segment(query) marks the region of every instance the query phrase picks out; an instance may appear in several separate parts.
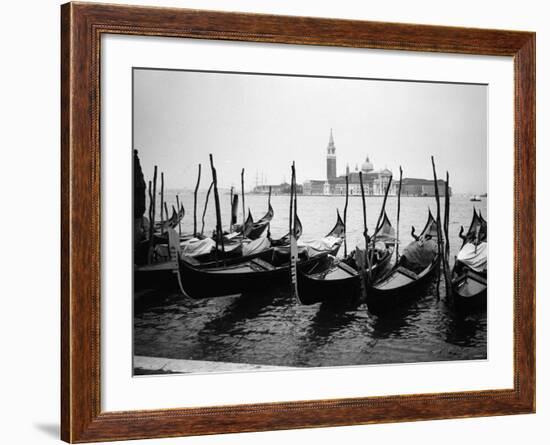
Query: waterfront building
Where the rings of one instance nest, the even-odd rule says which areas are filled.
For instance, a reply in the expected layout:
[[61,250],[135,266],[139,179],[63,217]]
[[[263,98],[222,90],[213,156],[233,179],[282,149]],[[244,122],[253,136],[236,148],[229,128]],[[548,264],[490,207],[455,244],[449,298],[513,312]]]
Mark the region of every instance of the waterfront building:
[[[435,189],[433,180],[417,178],[403,178],[402,185],[402,190],[401,192],[402,196],[435,196]],[[438,182],[438,187],[440,196],[443,197],[445,194],[445,181],[440,179]],[[452,187],[449,187],[449,195],[452,196]]]
[[[377,196],[384,195],[387,185],[393,172],[386,168],[376,170],[373,163],[368,155],[360,167],[356,163],[355,170],[351,171],[349,165],[346,166],[346,174],[337,176],[337,168],[336,147],[332,129],[331,129],[327,148],[326,163],[326,179],[316,179],[308,180],[303,183],[303,195],[346,195],[346,175],[348,178],[350,195],[361,195],[360,171],[362,173],[365,196]],[[402,196],[435,196],[433,180],[416,178],[402,178]],[[393,196],[397,195],[399,184],[398,178],[393,179],[388,195]],[[441,196],[444,196],[445,184],[444,180],[439,180],[438,185]]]
[[[274,184],[270,185],[268,184],[264,184],[256,185],[253,189],[252,193],[263,194],[268,194],[270,188],[273,195],[290,194],[290,184],[284,182],[280,184]],[[298,184],[296,186],[296,192],[301,195],[302,192],[302,186]]]

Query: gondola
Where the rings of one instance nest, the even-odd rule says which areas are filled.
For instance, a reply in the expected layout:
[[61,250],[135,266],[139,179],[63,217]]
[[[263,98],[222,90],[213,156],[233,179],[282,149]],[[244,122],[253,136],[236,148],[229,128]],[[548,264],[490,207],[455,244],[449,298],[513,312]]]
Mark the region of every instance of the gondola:
[[[193,256],[196,266],[202,268],[207,268],[218,267],[222,262],[226,265],[230,265],[253,259],[261,255],[266,251],[271,250],[276,247],[283,248],[289,245],[290,239],[288,234],[280,238],[275,239],[271,238],[268,232],[268,225],[266,224],[256,240],[247,239],[240,236],[224,236],[224,250],[222,253],[220,245],[215,251],[215,241],[208,239],[197,240],[197,242],[207,243],[211,246],[207,253]],[[297,215],[296,232],[296,238],[298,239],[302,236],[303,229],[300,221]],[[184,249],[184,255],[186,254]]]
[[[202,268],[218,267],[222,263],[227,265],[240,262],[257,257],[264,251],[271,249],[271,245],[267,235],[267,224],[258,238],[254,240],[240,237],[230,238],[225,238],[223,252],[220,244],[218,244],[216,249],[216,242],[211,238],[207,238],[191,240],[183,245],[182,253],[185,257],[193,259],[193,263]],[[199,250],[202,246],[203,253],[190,255],[192,243],[196,243]]]
[[[168,256],[168,230],[176,228],[186,213],[182,205],[179,210],[177,212],[173,206],[172,209],[172,214],[170,218],[162,222],[157,222],[154,224],[152,248],[161,245],[167,246],[163,256]],[[134,260],[138,264],[142,265],[146,262],[151,244],[148,237],[146,239],[142,239],[136,242],[134,250]],[[156,252],[154,250],[152,255],[156,256]],[[144,230],[148,233],[149,228]]]
[[[288,246],[290,242],[290,233],[288,233],[283,236],[279,238],[275,239],[271,238],[271,245],[274,247]],[[297,241],[302,236],[303,230],[302,224],[298,216],[296,214],[295,231]]]
[[487,300],[487,224],[481,215],[474,209],[471,223],[467,233],[463,236],[463,227],[461,230],[460,235],[463,241],[452,271],[452,300],[455,307],[461,311],[468,311],[486,308]]
[[[323,238],[307,242],[299,241],[297,244],[299,252],[306,251],[310,257],[327,250],[327,245],[322,240],[333,240],[331,241],[339,240],[340,244],[342,243],[345,232],[345,226],[338,211],[337,212],[337,221],[333,227]],[[289,241],[285,245],[275,246],[274,250],[276,255],[280,255],[285,256],[289,255],[290,249]],[[297,240],[302,233],[301,230],[301,222],[297,219],[296,229],[300,229],[296,236]],[[287,233],[283,238],[288,237]],[[298,228],[298,222],[300,225]]]
[[[350,255],[342,260],[329,255],[323,261],[303,269],[298,272],[298,289],[301,303],[307,305],[322,302],[332,302],[336,303],[343,302],[357,301],[360,295],[360,277],[354,255]],[[374,281],[388,268],[394,251],[395,241],[395,232],[385,211],[383,221],[373,237],[377,241],[383,243],[385,248],[380,255],[381,248],[373,256],[373,264],[370,275]]]
[[[368,285],[366,299],[367,306],[370,312],[376,315],[381,315],[389,312],[396,307],[416,298],[421,290],[427,285],[439,265],[439,256],[437,252],[438,233],[437,224],[430,211],[427,222],[419,237],[414,234],[414,226],[411,233],[415,240],[406,247],[397,263],[389,272],[374,283]],[[417,258],[413,258],[413,252],[419,252]]]
[[167,240],[166,231],[169,229],[177,227],[180,222],[183,218],[185,214],[184,206],[180,206],[179,212],[172,206],[172,213],[171,217],[161,222],[156,222],[154,226],[154,231],[156,236],[161,237]]
[[[270,248],[253,258],[221,266],[204,268],[193,259],[183,256],[180,262],[181,272],[186,293],[196,298],[205,297],[213,297],[243,293],[247,291],[264,288],[269,285],[275,286],[288,282],[290,274],[290,255],[288,246]],[[338,215],[337,223],[327,235],[327,239],[335,240],[334,244],[327,250],[319,250],[319,245],[314,243],[310,244],[306,243],[301,244],[299,248],[297,266],[299,270],[312,266],[321,261],[329,255],[336,255],[343,241],[343,223]]]
[[460,231],[459,236],[463,241],[462,247],[468,242],[487,242],[487,223],[479,211],[476,211],[475,206],[473,209],[473,214],[469,229],[465,235],[463,226],[462,225]]
[[251,240],[254,240],[260,237],[264,231],[271,221],[274,215],[274,211],[270,203],[268,210],[266,214],[256,222],[253,221],[252,216],[249,209],[248,217],[245,223],[243,232],[243,236]]
[[185,296],[180,273],[180,266],[179,237],[174,229],[168,228],[167,235],[170,247],[166,258],[149,264],[141,265],[134,265],[134,295],[137,297],[148,290],[161,288],[166,289],[179,289]]
[[215,232],[212,237],[189,237],[182,241],[181,247],[184,255],[191,256],[199,263],[201,267],[214,267],[219,265],[221,261],[233,263],[248,258],[255,258],[259,252],[267,249],[271,246],[270,241],[266,242],[265,237],[268,231],[268,226],[274,215],[274,209],[269,205],[268,211],[258,222],[254,222],[250,210],[244,225],[244,230],[238,230],[231,233],[224,233],[223,238],[223,250],[220,242],[216,243],[215,236]]

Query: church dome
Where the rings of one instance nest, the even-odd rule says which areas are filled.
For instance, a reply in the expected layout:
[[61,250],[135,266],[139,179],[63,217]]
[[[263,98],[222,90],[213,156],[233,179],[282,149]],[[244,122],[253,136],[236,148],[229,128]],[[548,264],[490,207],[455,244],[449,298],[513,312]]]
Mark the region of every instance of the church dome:
[[364,163],[362,164],[361,169],[364,172],[369,172],[373,170],[374,168],[373,164],[370,161],[368,155]]

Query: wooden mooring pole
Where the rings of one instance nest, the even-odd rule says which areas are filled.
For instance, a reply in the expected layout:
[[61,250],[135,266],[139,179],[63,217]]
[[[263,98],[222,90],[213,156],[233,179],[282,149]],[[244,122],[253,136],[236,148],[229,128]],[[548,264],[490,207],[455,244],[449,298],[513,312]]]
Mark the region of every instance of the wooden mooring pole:
[[368,263],[369,269],[369,279],[372,279],[372,268],[374,260],[374,253],[376,241],[376,236],[384,214],[385,212],[385,208],[389,191],[392,181],[392,176],[390,176],[388,183],[386,187],[383,202],[375,228],[373,235],[372,244],[372,248],[370,252]]
[[298,256],[298,249],[296,235],[296,217],[297,213],[296,208],[297,204],[296,195],[296,181],[295,164],[293,161],[292,166],[290,197],[289,224],[290,250],[290,270],[291,292],[291,296],[301,303],[298,290],[297,264]]
[[434,189],[436,201],[437,213],[436,221],[438,236],[437,245],[438,243],[438,254],[439,262],[437,270],[437,285],[436,294],[438,301],[440,298],[441,266],[443,263],[443,250],[442,246],[443,236],[441,224],[441,210],[437,176],[434,158],[435,157],[431,156],[432,165],[434,181]]
[[160,203],[160,214],[161,232],[162,234],[163,225],[165,220],[164,209],[165,209],[164,202],[164,174],[165,173],[161,172],[161,178]]
[[225,252],[223,236],[222,225],[220,204],[219,195],[217,184],[217,173],[213,162],[213,158],[212,154],[209,154],[212,173],[212,176],[214,195],[216,215],[216,253],[219,245],[221,244],[222,256],[225,256]]
[[154,232],[156,208],[156,189],[158,168],[155,164],[154,169],[153,180],[153,184],[152,193],[152,197],[150,194],[150,199],[152,208],[150,226],[149,248],[148,251],[148,262],[150,263],[152,262],[154,245]]
[[209,199],[214,183],[213,181],[212,181],[207,191],[202,217],[202,224],[200,236],[202,237],[204,235],[205,217],[207,210]]
[[347,174],[345,178],[346,180],[346,196],[344,210],[344,257],[347,257],[347,213],[349,197],[349,178]]
[[181,210],[182,207],[181,207],[179,199],[179,195],[176,195],[176,200],[178,219],[178,233],[181,238],[181,219],[179,218],[179,214]]
[[242,211],[243,221],[242,225],[243,235],[244,233],[246,219],[245,204],[244,178],[245,169],[243,168],[242,167],[241,174],[241,185],[242,205]]
[[[193,218],[194,216],[193,234],[196,238],[197,234],[197,200],[198,190],[200,185],[201,175],[201,165],[199,162],[198,167],[198,174],[197,181],[194,192],[194,209]],[[206,209],[206,204],[205,207]],[[202,236],[202,231],[201,234]]]
[[403,172],[401,166],[399,168],[400,175],[398,192],[397,209],[396,243],[395,249],[396,251],[396,265],[399,260],[399,232],[400,216],[401,202],[402,178],[402,174]]
[[356,259],[358,263],[359,269],[359,273],[361,289],[361,296],[363,301],[365,301],[367,296],[367,285],[366,280],[367,266],[369,242],[367,220],[367,214],[362,171],[359,172],[361,194],[362,200],[363,222],[363,234],[365,242],[365,248],[362,252],[360,248],[356,248]]
[[450,252],[449,224],[450,220],[450,204],[449,181],[449,174],[447,170],[446,174],[445,195],[444,227],[445,244],[444,255],[444,266],[446,285],[446,294],[447,296],[451,295],[452,291],[451,274],[449,262]]

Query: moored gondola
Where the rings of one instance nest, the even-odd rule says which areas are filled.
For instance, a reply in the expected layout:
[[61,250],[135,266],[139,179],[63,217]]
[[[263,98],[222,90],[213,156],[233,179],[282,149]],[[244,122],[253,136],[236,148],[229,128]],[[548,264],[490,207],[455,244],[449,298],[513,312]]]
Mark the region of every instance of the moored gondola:
[[[207,268],[218,267],[221,265],[231,265],[253,259],[262,255],[269,250],[273,251],[276,247],[278,251],[282,251],[289,246],[289,238],[288,234],[280,238],[274,239],[269,236],[268,229],[268,225],[264,225],[263,231],[257,239],[251,240],[238,235],[234,236],[229,235],[224,238],[224,251],[222,252],[220,245],[216,251],[216,242],[211,238],[197,238],[189,240],[182,244],[182,254],[188,258],[193,258],[193,263],[200,268]],[[299,239],[303,231],[301,223],[297,217],[297,228],[296,237]]]
[[182,244],[182,255],[189,259],[192,258],[192,262],[201,268],[219,267],[222,264],[228,265],[240,262],[257,257],[263,252],[272,248],[267,233],[267,226],[265,226],[264,231],[259,238],[252,240],[240,237],[236,238],[226,238],[224,241],[224,247],[223,252],[220,245],[216,246],[216,242],[211,238],[205,238],[201,239],[195,238],[188,241]]
[[[235,260],[233,263],[206,268],[192,258],[182,256],[181,271],[186,292],[194,298],[212,297],[237,294],[271,285],[276,286],[288,282],[290,266],[290,254],[288,246],[282,246],[269,249],[260,253],[253,258],[244,258],[240,261]],[[336,255],[344,238],[334,236],[342,233],[339,221],[332,230],[321,242],[302,243],[299,248],[298,261],[297,265],[299,269],[310,267],[323,260],[329,255]]]
[[176,228],[185,215],[185,211],[183,206],[180,206],[180,210],[176,210],[173,206],[172,210],[172,214],[169,218],[165,220],[160,222],[156,222],[154,226],[155,235],[167,239],[166,233],[168,229]]
[[[357,263],[352,253],[347,258],[339,259],[332,256],[326,257],[323,261],[302,269],[298,273],[298,286],[301,303],[306,305],[321,302],[343,303],[357,300],[360,295],[360,280]],[[377,245],[373,257],[373,263],[370,275],[374,281],[388,268],[394,251],[395,239],[395,231],[384,211],[384,218],[379,228],[376,232]]]
[[[271,245],[274,247],[288,246],[290,242],[290,233],[288,233],[283,236],[279,238],[271,238]],[[298,215],[296,215],[295,232],[295,236],[298,241],[303,233],[303,227]]]
[[143,293],[153,289],[178,289],[185,295],[182,284],[180,272],[179,236],[173,228],[168,228],[167,233],[170,248],[169,248],[165,257],[149,264],[139,265],[134,265],[134,295],[137,299]]
[[254,240],[258,238],[262,235],[274,216],[274,211],[270,203],[268,210],[266,214],[256,222],[253,221],[252,216],[250,210],[249,211],[247,220],[244,227],[243,233],[242,233],[244,237],[249,239]]
[[439,257],[437,247],[438,238],[437,233],[437,224],[430,211],[427,223],[419,236],[415,236],[413,226],[412,234],[415,240],[406,247],[397,263],[389,272],[374,283],[370,284],[367,289],[366,302],[370,312],[377,315],[386,314],[396,307],[401,305],[418,297],[419,291],[427,285],[439,265]]
[[[231,233],[224,233],[223,238],[223,250],[220,242],[216,243],[214,234],[212,237],[190,237],[181,241],[181,246],[182,254],[187,257],[191,257],[202,267],[214,267],[219,266],[221,262],[228,264],[254,258],[260,253],[271,247],[271,240],[267,238],[269,224],[274,215],[274,211],[270,203],[268,211],[258,222],[254,222],[250,209],[244,225],[244,230],[239,229]],[[166,243],[163,248],[167,249]]]
[[474,209],[471,223],[467,233],[463,236],[463,227],[460,233],[463,243],[456,259],[452,274],[452,302],[457,309],[463,311],[471,311],[486,308],[487,298],[487,224],[481,215]]

